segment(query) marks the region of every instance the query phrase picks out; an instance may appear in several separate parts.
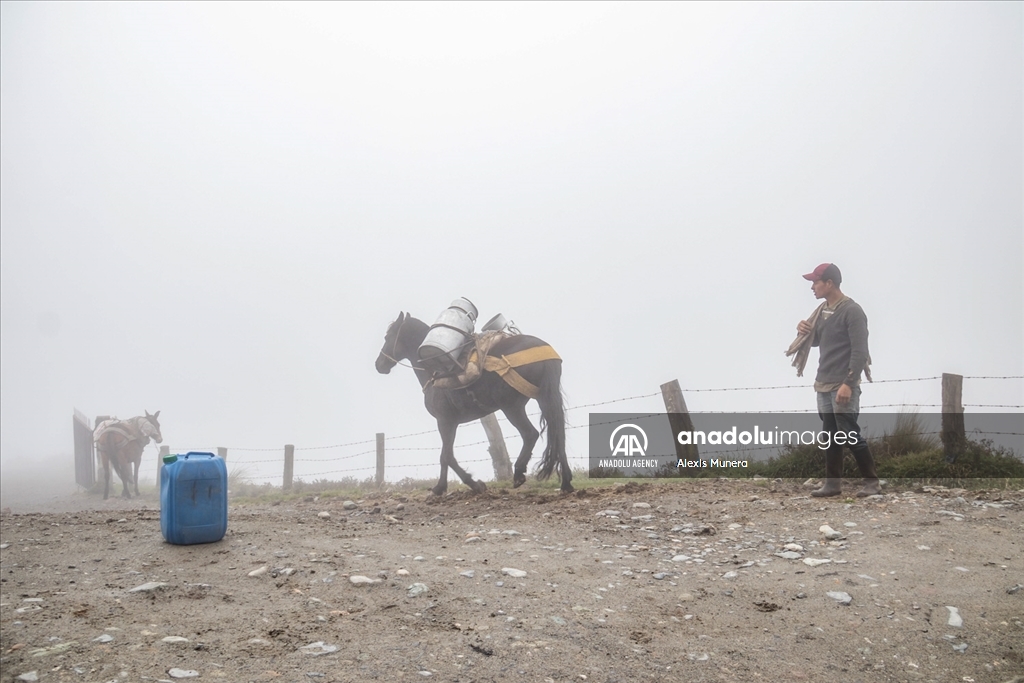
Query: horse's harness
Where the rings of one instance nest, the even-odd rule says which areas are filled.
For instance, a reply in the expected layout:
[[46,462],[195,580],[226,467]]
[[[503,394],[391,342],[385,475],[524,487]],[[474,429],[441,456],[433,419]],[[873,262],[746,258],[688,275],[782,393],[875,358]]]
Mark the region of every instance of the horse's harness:
[[143,447],[149,444],[151,437],[155,437],[158,433],[156,429],[148,419],[144,419],[143,426],[140,427],[138,423],[139,418],[135,417],[127,420],[114,422],[105,426],[100,436],[112,432],[126,439],[124,445],[133,441],[140,441]]

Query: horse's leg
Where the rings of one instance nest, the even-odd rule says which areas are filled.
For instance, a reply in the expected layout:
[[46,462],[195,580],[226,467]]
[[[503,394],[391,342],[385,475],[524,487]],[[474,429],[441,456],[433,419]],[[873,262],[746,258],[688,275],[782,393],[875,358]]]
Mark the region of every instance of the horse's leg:
[[485,492],[487,487],[483,481],[476,480],[457,463],[452,449],[449,454],[449,465],[454,472],[459,476],[462,481],[476,493],[481,493]]
[[540,432],[535,428],[526,413],[526,406],[525,402],[501,410],[511,424],[517,429],[521,436],[523,443],[521,451],[515,462],[514,471],[513,487],[517,488],[525,483],[528,464],[531,458],[533,449],[539,437]]
[[434,495],[441,496],[447,491],[447,481],[449,462],[448,454],[453,451],[453,446],[458,423],[454,421],[442,421],[439,417],[438,422],[438,429],[442,439],[442,449],[440,457],[440,473],[438,482],[431,490]]
[[481,481],[475,481],[457,462],[454,456],[454,442],[458,423],[453,421],[450,425],[441,425],[439,420],[439,428],[441,432],[443,441],[441,458],[442,462],[442,479],[433,490],[436,495],[442,495],[447,487],[447,468],[450,467],[459,477],[463,482],[475,492],[480,493],[486,491],[486,485]]
[[132,463],[134,467],[133,482],[134,486],[134,490],[136,497],[139,497],[140,495],[138,484],[138,478],[139,470],[141,462],[141,453],[134,458]]
[[132,480],[131,473],[131,463],[124,458],[124,453],[121,453],[119,475],[122,481],[123,488],[122,497],[128,499],[132,498],[131,497],[129,486]]

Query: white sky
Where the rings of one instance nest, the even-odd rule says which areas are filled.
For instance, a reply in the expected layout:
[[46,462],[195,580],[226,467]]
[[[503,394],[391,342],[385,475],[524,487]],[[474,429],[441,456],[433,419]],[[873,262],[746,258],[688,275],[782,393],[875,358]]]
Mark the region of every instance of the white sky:
[[[322,446],[432,429],[411,370],[379,377],[373,366],[387,324],[403,309],[429,322],[458,295],[474,300],[484,321],[498,312],[551,343],[564,358],[564,384],[570,406],[656,392],[662,382],[677,378],[685,389],[802,384],[795,373],[782,353],[815,303],[801,274],[828,260],[843,268],[845,290],[868,312],[875,379],[1024,374],[1024,227],[1022,154],[1022,7],[1020,3],[625,4],[3,3],[0,19],[0,465],[5,473],[52,460],[71,470],[71,410],[127,417],[158,409],[171,450],[233,448],[228,463],[280,455],[236,449]],[[810,390],[686,394],[691,410],[784,410],[814,407]],[[939,382],[867,385],[863,405],[939,402]],[[964,403],[1021,405],[1021,380],[966,380]],[[388,463],[423,464],[400,475],[437,476],[438,436],[394,443],[427,450],[389,453]],[[306,452],[327,461],[295,464],[299,476],[373,464],[372,456],[330,462],[360,449]],[[658,412],[660,397],[613,404],[607,410]],[[586,454],[585,430],[574,430],[569,451],[577,465]],[[474,425],[461,431],[462,444],[484,438]],[[461,459],[487,458],[479,447],[456,451]],[[574,425],[587,423],[584,409],[568,414]],[[488,479],[490,465],[469,466]]]

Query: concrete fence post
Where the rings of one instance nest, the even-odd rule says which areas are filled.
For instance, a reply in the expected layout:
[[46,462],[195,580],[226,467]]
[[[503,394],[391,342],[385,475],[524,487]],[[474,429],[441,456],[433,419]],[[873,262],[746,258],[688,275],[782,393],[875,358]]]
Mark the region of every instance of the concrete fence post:
[[283,485],[283,490],[288,491],[292,488],[293,476],[294,452],[294,445],[289,444],[285,446],[284,466]]

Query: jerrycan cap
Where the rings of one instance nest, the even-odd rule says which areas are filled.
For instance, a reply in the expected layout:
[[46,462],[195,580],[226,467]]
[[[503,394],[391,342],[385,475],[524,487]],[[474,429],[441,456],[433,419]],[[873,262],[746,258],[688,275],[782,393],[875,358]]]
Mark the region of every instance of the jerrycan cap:
[[179,456],[171,454],[172,455],[165,455],[162,459],[164,464],[171,464],[177,461],[178,457]]

